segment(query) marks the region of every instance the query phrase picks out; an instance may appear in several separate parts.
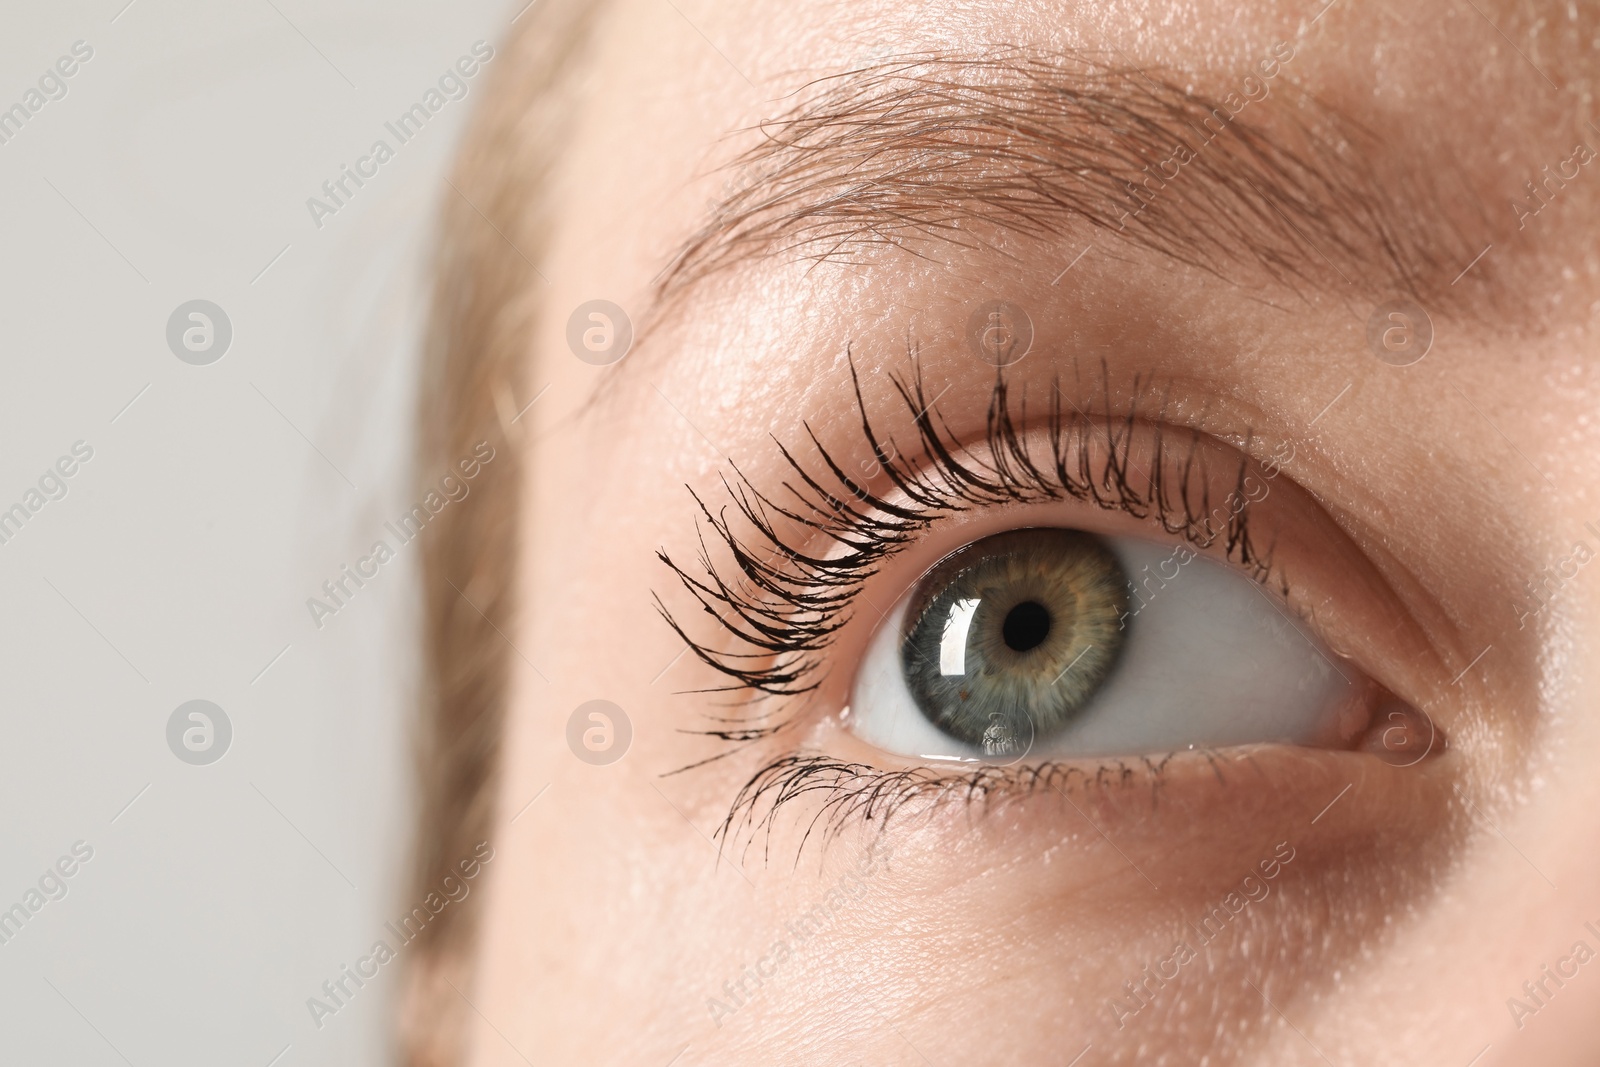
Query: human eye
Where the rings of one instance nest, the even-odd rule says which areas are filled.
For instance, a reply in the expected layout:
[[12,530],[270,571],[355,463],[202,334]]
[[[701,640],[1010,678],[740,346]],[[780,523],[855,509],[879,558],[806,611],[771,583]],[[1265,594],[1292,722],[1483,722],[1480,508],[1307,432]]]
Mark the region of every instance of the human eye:
[[1335,745],[1349,740],[1350,726],[1370,720],[1374,691],[1353,668],[1340,668],[1312,632],[1277,605],[1251,578],[1199,554],[1186,542],[1171,544],[1057,527],[1032,527],[990,535],[954,551],[929,570],[892,610],[871,641],[852,687],[849,722],[857,736],[891,753],[933,760],[1010,761],[1031,757],[1135,755],[1258,742]]
[[1045,405],[1033,405],[1000,375],[972,435],[954,426],[961,418],[932,404],[920,367],[895,380],[902,405],[898,437],[856,392],[862,440],[848,459],[810,433],[811,464],[780,442],[791,475],[776,488],[730,479],[731,508],[699,503],[713,537],[694,568],[662,555],[717,625],[720,637],[701,640],[663,605],[664,614],[736,697],[706,733],[741,746],[770,746],[773,757],[740,793],[734,810],[769,820],[785,799],[827,788],[835,800],[894,781],[898,798],[936,798],[944,789],[1000,795],[1035,782],[1135,767],[1153,781],[1170,765],[1262,751],[1344,751],[1405,767],[1444,751],[1443,736],[1423,709],[1394,694],[1404,679],[1380,681],[1356,654],[1334,651],[1379,631],[1403,645],[1391,598],[1318,503],[1281,470],[1282,449],[1260,460],[1250,434],[1175,427],[1137,382],[1127,397],[1072,400],[1054,380]]

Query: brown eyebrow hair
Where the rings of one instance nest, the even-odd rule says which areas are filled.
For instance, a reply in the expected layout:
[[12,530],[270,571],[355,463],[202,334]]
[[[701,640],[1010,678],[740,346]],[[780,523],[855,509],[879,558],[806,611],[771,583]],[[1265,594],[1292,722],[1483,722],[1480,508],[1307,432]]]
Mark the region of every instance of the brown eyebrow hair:
[[1195,94],[1160,72],[1110,66],[1091,54],[1060,55],[1007,46],[979,56],[928,54],[895,57],[808,83],[785,114],[756,126],[761,139],[724,168],[737,182],[656,279],[657,310],[702,280],[759,256],[779,253],[822,261],[862,262],[890,248],[926,257],[937,243],[992,251],[1001,230],[1039,240],[1060,237],[1076,224],[1119,241],[1237,281],[1326,290],[1368,300],[1401,294],[1439,304],[1467,295],[1447,285],[1482,244],[1467,240],[1458,223],[1482,233],[1488,220],[1462,176],[1444,167],[1420,168],[1373,133],[1294,87],[1288,70],[1294,47],[1282,42],[1220,99]]

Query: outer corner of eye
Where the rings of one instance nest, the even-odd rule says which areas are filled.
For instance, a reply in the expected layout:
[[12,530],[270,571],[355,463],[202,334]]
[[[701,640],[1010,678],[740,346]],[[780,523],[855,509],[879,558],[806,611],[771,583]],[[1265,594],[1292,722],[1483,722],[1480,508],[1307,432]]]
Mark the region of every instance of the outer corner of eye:
[[889,753],[912,759],[1014,761],[1026,755],[1042,758],[1128,756],[1266,742],[1349,747],[1371,717],[1373,683],[1336,659],[1249,576],[1182,543],[1174,545],[1063,528],[1021,528],[972,542],[941,560],[896,604],[869,643],[853,682],[848,726],[861,739]]

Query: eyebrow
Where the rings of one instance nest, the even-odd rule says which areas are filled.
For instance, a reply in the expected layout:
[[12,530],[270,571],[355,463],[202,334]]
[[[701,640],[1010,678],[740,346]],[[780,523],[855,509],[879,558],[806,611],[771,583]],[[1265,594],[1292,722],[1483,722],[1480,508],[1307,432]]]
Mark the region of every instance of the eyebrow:
[[1010,47],[975,57],[939,53],[894,58],[807,84],[787,112],[756,127],[761,139],[725,167],[732,187],[655,280],[654,319],[696,284],[750,259],[779,255],[822,262],[863,262],[890,247],[926,258],[935,244],[1000,254],[1000,235],[1058,239],[1079,223],[1111,238],[1229,279],[1256,278],[1303,293],[1311,288],[1372,300],[1403,295],[1438,305],[1462,304],[1470,291],[1448,286],[1475,248],[1440,205],[1476,204],[1450,167],[1423,165],[1295,87],[1290,77],[1294,49],[1282,41],[1218,99],[1198,95],[1153,72],[1108,66],[1086,54],[1063,55]]

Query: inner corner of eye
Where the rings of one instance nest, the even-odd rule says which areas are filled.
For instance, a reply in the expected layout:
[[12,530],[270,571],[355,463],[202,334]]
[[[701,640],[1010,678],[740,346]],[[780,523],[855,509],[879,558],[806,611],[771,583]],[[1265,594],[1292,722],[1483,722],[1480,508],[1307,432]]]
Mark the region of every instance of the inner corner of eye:
[[1340,663],[1314,636],[1238,569],[1204,558],[1186,543],[1169,544],[1042,526],[1012,530],[972,542],[938,561],[888,614],[860,662],[851,694],[849,726],[862,740],[901,757],[1015,762],[1025,757],[1127,756],[1261,742],[1325,745],[1333,738],[1347,740],[1358,708],[1366,707],[1371,684]]

